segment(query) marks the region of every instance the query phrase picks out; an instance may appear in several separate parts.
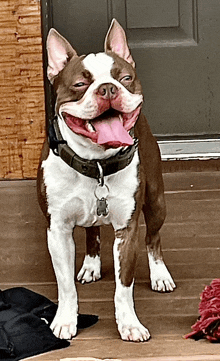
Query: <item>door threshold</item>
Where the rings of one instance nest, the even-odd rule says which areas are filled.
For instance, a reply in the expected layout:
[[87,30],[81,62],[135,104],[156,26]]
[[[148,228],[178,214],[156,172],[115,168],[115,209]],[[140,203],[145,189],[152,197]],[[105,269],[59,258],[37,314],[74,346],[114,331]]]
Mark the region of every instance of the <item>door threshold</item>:
[[161,157],[163,161],[174,160],[201,160],[216,159],[220,158],[220,139],[197,139],[193,140],[179,140],[157,141],[161,152]]

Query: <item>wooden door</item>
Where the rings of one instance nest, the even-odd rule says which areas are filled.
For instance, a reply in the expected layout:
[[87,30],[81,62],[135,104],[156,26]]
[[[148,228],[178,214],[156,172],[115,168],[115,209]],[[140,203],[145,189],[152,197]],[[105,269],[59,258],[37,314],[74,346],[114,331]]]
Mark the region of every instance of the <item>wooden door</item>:
[[[43,28],[45,37],[49,27],[53,26],[67,38],[80,54],[103,51],[103,44],[105,35],[112,18],[115,17],[125,29],[133,56],[136,62],[138,74],[142,82],[145,99],[144,112],[147,117],[153,132],[160,139],[174,139],[217,138],[220,133],[220,123],[219,119],[220,109],[220,4],[219,0],[79,0],[51,0],[50,4],[46,0],[42,0]],[[218,140],[214,147],[220,146]]]

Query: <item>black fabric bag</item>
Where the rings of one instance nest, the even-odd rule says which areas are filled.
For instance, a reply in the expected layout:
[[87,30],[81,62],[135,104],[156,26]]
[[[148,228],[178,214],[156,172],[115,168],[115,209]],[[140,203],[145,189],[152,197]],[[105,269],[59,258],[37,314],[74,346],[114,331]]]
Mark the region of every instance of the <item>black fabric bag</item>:
[[[13,288],[4,291],[0,291],[0,361],[15,361],[19,360],[42,353],[57,349],[68,347],[70,343],[67,341],[55,337],[49,326],[53,319],[57,309],[57,305],[52,302],[45,297],[27,289],[21,287]],[[78,328],[85,328],[95,324],[98,320],[98,316],[88,315],[78,315]]]

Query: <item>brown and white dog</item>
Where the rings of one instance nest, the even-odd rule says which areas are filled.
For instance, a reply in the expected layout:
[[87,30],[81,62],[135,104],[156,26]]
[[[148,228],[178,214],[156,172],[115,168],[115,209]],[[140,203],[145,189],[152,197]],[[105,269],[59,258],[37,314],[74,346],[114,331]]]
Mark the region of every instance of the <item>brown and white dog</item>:
[[[114,258],[116,289],[114,298],[116,320],[122,340],[145,341],[150,337],[149,331],[139,322],[134,309],[133,292],[135,263],[138,255],[138,221],[141,210],[143,211],[147,227],[146,244],[148,254],[152,289],[159,292],[173,291],[175,284],[163,261],[160,245],[159,230],[164,222],[165,214],[164,192],[160,160],[160,152],[145,117],[141,113],[143,98],[141,86],[135,71],[135,65],[129,50],[124,31],[117,21],[113,20],[105,40],[105,52],[79,57],[70,44],[54,29],[50,30],[47,41],[48,61],[48,77],[56,92],[56,109],[57,119],[53,129],[58,155],[50,149],[47,140],[44,145],[38,173],[38,194],[41,207],[48,220],[48,244],[58,284],[58,293],[59,303],[57,313],[51,325],[51,329],[57,337],[69,339],[77,334],[77,295],[74,278],[75,256],[75,248],[72,236],[75,225],[86,227],[86,235],[87,253],[77,279],[83,283],[99,280],[101,274],[99,226],[111,223],[115,231]],[[51,148],[55,148],[53,138]],[[135,140],[138,139],[138,148]]]

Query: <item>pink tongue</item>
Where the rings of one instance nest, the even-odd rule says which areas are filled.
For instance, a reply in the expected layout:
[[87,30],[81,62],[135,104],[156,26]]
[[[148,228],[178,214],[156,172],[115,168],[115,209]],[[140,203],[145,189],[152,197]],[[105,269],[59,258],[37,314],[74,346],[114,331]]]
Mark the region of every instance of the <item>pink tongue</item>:
[[107,145],[113,147],[126,146],[131,145],[133,144],[133,140],[131,136],[129,134],[124,128],[122,123],[119,118],[116,117],[108,119],[94,122],[93,124],[98,134],[97,143],[101,145]]

